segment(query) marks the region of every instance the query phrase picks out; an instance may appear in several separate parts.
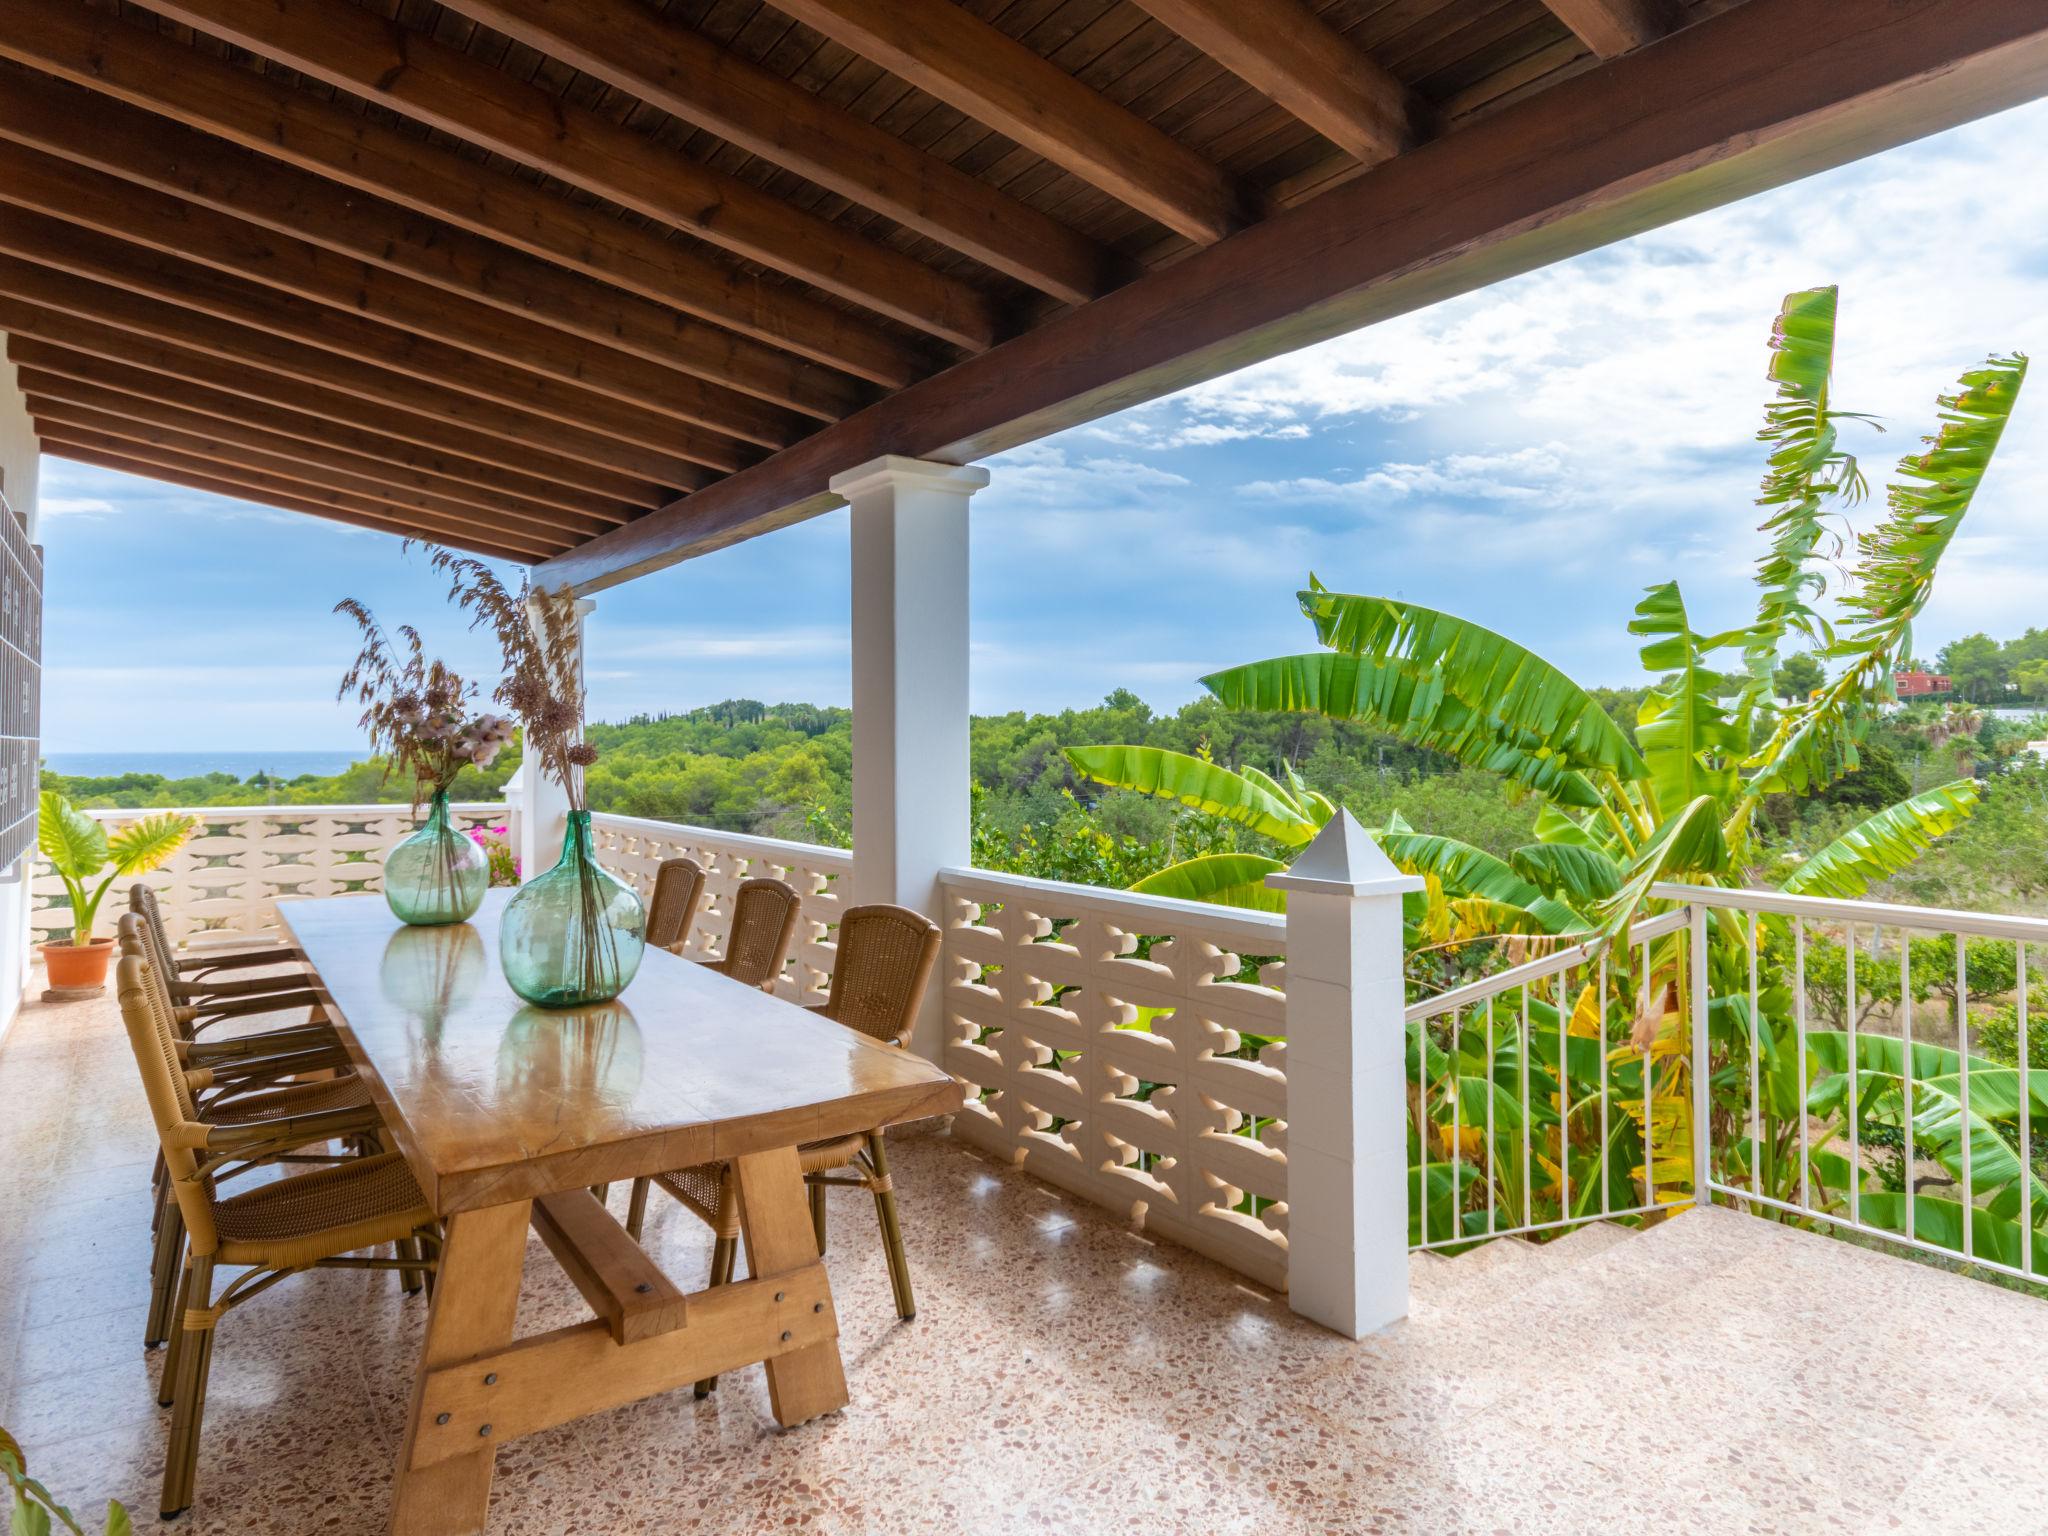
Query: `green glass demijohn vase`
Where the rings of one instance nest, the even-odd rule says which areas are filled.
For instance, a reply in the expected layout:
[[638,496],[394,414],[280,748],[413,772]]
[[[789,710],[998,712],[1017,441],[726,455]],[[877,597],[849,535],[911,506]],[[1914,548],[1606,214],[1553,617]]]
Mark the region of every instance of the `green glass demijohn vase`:
[[405,924],[425,926],[462,922],[474,915],[481,905],[489,883],[489,860],[481,845],[451,825],[446,791],[435,791],[423,826],[389,851],[385,858],[383,888],[390,910]]
[[521,886],[506,906],[499,923],[501,967],[510,986],[522,998],[541,1007],[575,1007],[606,1001],[618,995],[635,977],[644,952],[646,913],[638,892],[606,871],[594,858],[589,811],[571,810],[561,858],[554,868]]

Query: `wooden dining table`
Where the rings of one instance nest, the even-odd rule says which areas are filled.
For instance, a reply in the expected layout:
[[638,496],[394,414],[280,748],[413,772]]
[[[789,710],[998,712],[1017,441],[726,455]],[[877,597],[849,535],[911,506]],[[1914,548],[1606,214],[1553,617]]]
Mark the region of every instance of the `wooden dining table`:
[[[504,1442],[761,1361],[775,1418],[788,1427],[844,1406],[848,1399],[830,1283],[814,1237],[797,1151],[798,1145],[952,1111],[962,1103],[962,1086],[928,1062],[661,950],[649,949],[633,983],[611,1003],[554,1011],[525,1004],[503,980],[496,933],[510,891],[494,890],[470,923],[406,928],[377,900],[357,896],[280,900],[279,913],[375,1103],[445,1232],[396,1478],[390,1529],[401,1536],[451,1536],[484,1530],[496,1448]],[[749,1279],[692,1291],[668,1277],[596,1197],[594,1186],[724,1160],[735,1166]],[[531,1226],[592,1308],[590,1320],[521,1338],[513,1333]]]

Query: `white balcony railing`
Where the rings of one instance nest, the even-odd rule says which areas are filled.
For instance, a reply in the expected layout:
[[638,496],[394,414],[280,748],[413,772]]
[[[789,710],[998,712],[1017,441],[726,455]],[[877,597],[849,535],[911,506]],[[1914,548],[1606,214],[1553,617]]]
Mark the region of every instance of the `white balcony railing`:
[[[156,890],[173,942],[189,945],[277,938],[276,900],[280,897],[333,895],[381,890],[382,854],[418,825],[408,806],[407,805],[208,807],[183,811],[200,822],[189,840],[164,868],[143,877]],[[33,876],[31,926],[37,940],[68,932],[72,920],[63,887],[40,857]],[[501,804],[462,804],[452,808],[456,824],[464,829],[503,825],[506,808]],[[125,910],[127,881],[117,881],[102,909],[101,933],[109,933],[118,910]],[[159,810],[90,811],[112,831]]]
[[[955,1133],[1071,1192],[1141,1221],[1145,1227],[1277,1288],[1287,1283],[1285,918],[961,868],[941,875],[945,906],[944,997],[947,1031],[943,1065],[971,1085]],[[1246,956],[1260,961],[1256,980],[1238,980]]]
[[759,837],[649,819],[596,812],[592,818],[593,840],[599,861],[614,874],[634,884],[644,899],[651,899],[655,872],[662,859],[690,857],[706,870],[706,896],[683,952],[692,959],[720,959],[730,932],[733,899],[741,880],[759,875],[782,879],[796,888],[802,904],[798,932],[777,993],[804,1004],[823,1003],[828,992],[836,950],[833,934],[851,882],[853,855],[846,850]]

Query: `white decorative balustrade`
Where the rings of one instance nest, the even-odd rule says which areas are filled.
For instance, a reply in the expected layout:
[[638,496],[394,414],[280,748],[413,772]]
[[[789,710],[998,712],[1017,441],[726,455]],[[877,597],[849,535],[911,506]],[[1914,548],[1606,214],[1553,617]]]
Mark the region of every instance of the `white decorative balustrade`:
[[[1271,1286],[1284,1287],[1288,1270],[1284,957],[1287,925],[1280,916],[965,869],[949,869],[941,877],[946,913],[942,970],[947,1033],[943,1065],[970,1085],[954,1133],[1075,1194],[1141,1221],[1143,1226]],[[1246,956],[1261,960],[1257,981],[1238,981]]]
[[[209,807],[179,812],[199,821],[190,839],[164,868],[141,877],[156,890],[173,942],[189,945],[277,938],[277,898],[381,891],[382,855],[419,825],[408,805]],[[71,928],[70,910],[62,885],[40,857],[35,866],[31,927],[38,940],[60,935]],[[458,828],[503,825],[505,806],[485,803],[451,807]],[[109,934],[132,880],[117,880],[104,901],[99,931]],[[112,832],[160,810],[89,811]]]
[[828,992],[836,951],[833,935],[851,883],[853,856],[849,851],[642,818],[596,812],[592,817],[593,842],[600,863],[651,901],[655,871],[662,860],[678,856],[693,859],[706,871],[705,899],[682,951],[691,960],[721,959],[730,930],[733,900],[740,882],[759,875],[785,880],[798,891],[802,913],[789,962],[774,991],[804,1005],[822,1003]]

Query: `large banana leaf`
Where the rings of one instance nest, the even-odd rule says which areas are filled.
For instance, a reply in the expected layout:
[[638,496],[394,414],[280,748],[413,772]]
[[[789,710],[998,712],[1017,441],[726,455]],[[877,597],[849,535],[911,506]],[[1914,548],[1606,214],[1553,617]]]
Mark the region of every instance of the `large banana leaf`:
[[1158,871],[1129,887],[1137,893],[1265,911],[1285,911],[1284,893],[1264,886],[1265,875],[1284,871],[1287,866],[1279,861],[1251,854],[1213,854],[1185,860]]
[[1498,774],[1562,804],[1590,809],[1601,804],[1599,793],[1581,773],[1536,740],[1524,740],[1482,708],[1453,693],[1440,673],[1417,675],[1404,664],[1332,653],[1307,653],[1237,666],[1201,679],[1207,688],[1227,709],[1315,713],[1334,719],[1369,720],[1413,743]]
[[1065,755],[1078,773],[1105,784],[1171,800],[1244,825],[1289,847],[1301,847],[1312,839],[1317,829],[1269,778],[1239,774],[1204,759],[1159,748],[1127,745],[1099,745],[1067,748]]
[[1654,675],[1670,674],[1668,680],[1649,691],[1639,709],[1637,733],[1645,758],[1657,810],[1666,813],[1702,795],[1729,798],[1737,787],[1736,765],[1748,744],[1745,732],[1718,701],[1731,688],[1728,678],[1704,666],[1704,658],[1724,637],[1703,637],[1692,630],[1677,583],[1669,582],[1649,588],[1628,628],[1631,633],[1653,637],[1640,651],[1643,666]]
[[184,844],[196,824],[196,818],[162,811],[131,823],[109,840],[108,849],[117,875],[125,876],[150,872],[162,867]]
[[1685,875],[1718,875],[1724,872],[1730,855],[1721,827],[1719,803],[1712,797],[1702,794],[1664,821],[1630,863],[1626,882],[1599,910],[1603,931],[1611,936],[1625,931],[1644,904],[1651,884]]
[[[1975,1256],[2019,1270],[2023,1256],[2021,1224],[1981,1208],[1967,1208],[1957,1201],[1920,1193],[1913,1202],[1914,1237],[1960,1254],[1964,1251],[1963,1224],[1967,1210],[1971,1231],[1971,1251]],[[1905,1229],[1906,1203],[1903,1193],[1865,1192],[1859,1198],[1859,1215],[1869,1225],[1903,1235]],[[2033,1272],[2048,1279],[2048,1229],[2036,1227],[2032,1248]]]
[[1538,887],[1544,894],[1588,910],[1614,895],[1622,885],[1623,871],[1614,859],[1596,848],[1565,843],[1540,842],[1512,850],[1508,862],[1515,872]]
[[1311,588],[1299,594],[1304,613],[1314,622],[1320,643],[1344,654],[1405,665],[1413,670],[1441,675],[1450,693],[1479,705],[1523,746],[1537,745],[1582,772],[1612,771],[1627,779],[1643,773],[1642,759],[1602,707],[1572,679],[1540,657],[1495,632],[1449,614],[1398,599],[1329,592],[1312,578]]
[[108,837],[100,822],[76,809],[58,792],[46,789],[39,797],[37,838],[39,851],[61,877],[79,882],[98,873],[110,860]]
[[1931,789],[1874,814],[1807,859],[1781,883],[1786,894],[1859,899],[1872,884],[1906,868],[1941,837],[1970,817],[1979,799],[1977,782],[1966,778]]
[[1474,897],[1524,908],[1541,898],[1543,891],[1517,874],[1506,862],[1479,848],[1450,837],[1414,833],[1382,832],[1377,839],[1380,846],[1405,874],[1435,874],[1448,898]]

